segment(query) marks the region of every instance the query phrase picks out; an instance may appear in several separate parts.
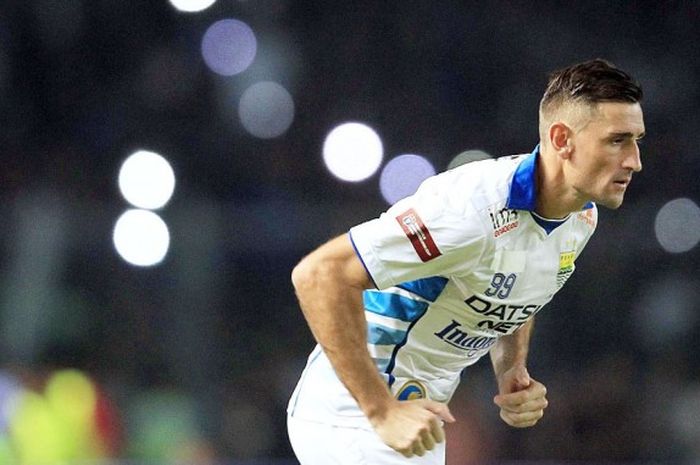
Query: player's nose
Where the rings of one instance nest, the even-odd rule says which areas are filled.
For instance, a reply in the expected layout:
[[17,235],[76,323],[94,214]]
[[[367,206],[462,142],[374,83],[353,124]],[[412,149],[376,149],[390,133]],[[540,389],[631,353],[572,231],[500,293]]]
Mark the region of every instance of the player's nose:
[[624,162],[624,168],[630,169],[635,172],[641,171],[642,169],[641,157],[639,147],[636,141],[635,141],[632,147],[626,155]]

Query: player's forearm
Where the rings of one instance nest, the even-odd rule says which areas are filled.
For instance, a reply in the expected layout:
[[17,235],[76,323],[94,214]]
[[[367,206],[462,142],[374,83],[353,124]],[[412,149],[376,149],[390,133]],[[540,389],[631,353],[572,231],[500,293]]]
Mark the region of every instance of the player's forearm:
[[532,330],[534,323],[534,319],[530,319],[527,323],[520,328],[514,333],[500,338],[491,350],[490,354],[494,371],[497,377],[507,370],[517,365],[525,366],[526,364]]
[[367,349],[366,323],[362,301],[362,288],[350,286],[343,282],[338,282],[337,276],[342,275],[334,267],[333,263],[303,264],[301,271],[295,270],[296,275],[293,279],[298,299],[307,322],[315,338],[324,350],[340,379],[357,401],[360,407],[370,420],[382,416],[392,398],[386,384],[377,371]]

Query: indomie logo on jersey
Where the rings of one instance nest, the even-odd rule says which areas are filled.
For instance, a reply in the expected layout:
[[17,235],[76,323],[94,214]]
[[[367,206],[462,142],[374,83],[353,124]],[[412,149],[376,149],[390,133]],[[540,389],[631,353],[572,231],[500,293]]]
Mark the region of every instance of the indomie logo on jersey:
[[429,231],[422,221],[420,217],[414,209],[410,209],[396,217],[396,219],[413,246],[420,259],[424,262],[434,259],[442,254],[436,245]]
[[489,210],[489,214],[494,232],[494,237],[497,237],[514,229],[519,226],[519,215],[517,210],[505,208],[503,208],[497,211]]
[[400,401],[413,400],[426,398],[426,390],[424,386],[419,382],[414,380],[410,380],[403,385],[398,391],[396,397]]
[[479,351],[484,351],[491,347],[496,341],[497,337],[477,336],[470,336],[458,321],[452,320],[450,324],[434,334],[437,337],[452,346],[468,351],[472,354]]

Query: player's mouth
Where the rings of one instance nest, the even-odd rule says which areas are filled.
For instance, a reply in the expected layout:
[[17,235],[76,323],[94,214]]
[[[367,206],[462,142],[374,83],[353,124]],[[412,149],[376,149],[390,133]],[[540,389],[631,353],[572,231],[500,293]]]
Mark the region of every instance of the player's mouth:
[[628,186],[631,181],[631,177],[627,177],[629,178],[623,178],[615,180],[614,179],[614,184],[620,188],[624,189]]

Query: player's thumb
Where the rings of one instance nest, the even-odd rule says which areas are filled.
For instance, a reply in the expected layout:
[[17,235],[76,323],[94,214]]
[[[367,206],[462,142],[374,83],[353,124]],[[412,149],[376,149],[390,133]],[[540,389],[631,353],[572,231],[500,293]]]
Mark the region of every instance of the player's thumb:
[[524,366],[517,369],[513,382],[514,392],[520,391],[525,389],[530,386],[531,382],[530,376],[526,368]]
[[446,404],[426,399],[425,399],[424,403],[424,407],[428,410],[437,415],[446,422],[450,423],[454,423],[456,420],[450,411]]

